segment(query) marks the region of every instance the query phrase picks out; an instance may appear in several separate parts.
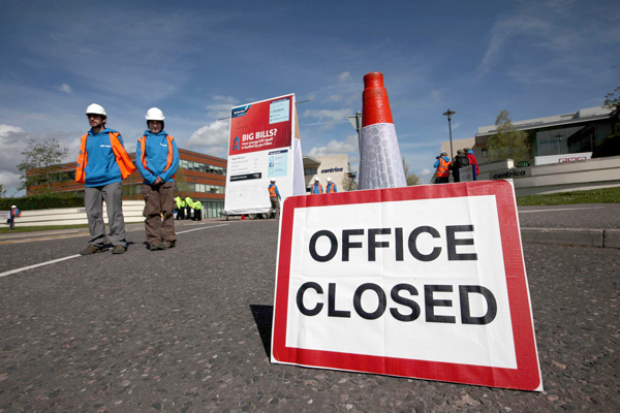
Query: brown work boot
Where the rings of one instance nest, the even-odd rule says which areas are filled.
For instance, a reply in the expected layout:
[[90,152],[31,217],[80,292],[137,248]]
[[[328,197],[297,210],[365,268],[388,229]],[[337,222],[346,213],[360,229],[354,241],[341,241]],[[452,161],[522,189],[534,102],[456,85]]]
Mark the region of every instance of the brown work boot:
[[127,247],[119,245],[115,245],[112,252],[114,254],[123,254],[127,251]]
[[165,241],[161,243],[160,248],[160,249],[165,250],[170,249],[175,247],[176,243],[176,241]]
[[91,245],[88,246],[88,247],[81,251],[80,252],[79,254],[82,255],[91,255],[97,253],[103,252],[103,249],[104,248]]
[[160,250],[165,248],[162,248],[162,243],[157,243],[155,244],[150,244],[149,246],[149,250],[151,251],[155,251]]

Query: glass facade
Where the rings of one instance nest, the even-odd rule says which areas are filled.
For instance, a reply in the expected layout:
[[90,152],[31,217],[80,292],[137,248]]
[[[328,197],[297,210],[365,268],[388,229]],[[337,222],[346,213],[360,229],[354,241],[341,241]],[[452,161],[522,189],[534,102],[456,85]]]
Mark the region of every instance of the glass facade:
[[317,168],[305,168],[304,170],[304,174],[305,176],[310,175],[316,175],[318,170]]
[[224,211],[224,201],[201,201],[203,205],[203,218],[216,218],[220,216],[220,213]]
[[224,186],[220,186],[204,184],[200,184],[188,183],[188,185],[190,192],[213,193],[220,194],[224,194],[225,192],[225,188]]
[[535,138],[531,146],[531,157],[586,152],[593,152],[596,145],[600,144],[611,129],[611,125],[609,119],[585,124],[577,125],[565,125],[540,129],[530,132],[531,138]]
[[195,162],[184,160],[180,160],[180,167],[186,169],[186,170],[197,171],[205,173],[211,173],[221,175],[226,175],[226,168],[212,165]]

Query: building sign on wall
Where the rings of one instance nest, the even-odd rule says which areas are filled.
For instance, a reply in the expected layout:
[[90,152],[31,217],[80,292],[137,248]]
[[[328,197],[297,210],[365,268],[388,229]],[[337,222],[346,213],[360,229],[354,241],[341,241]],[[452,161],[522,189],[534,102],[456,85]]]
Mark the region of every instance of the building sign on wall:
[[513,186],[508,181],[483,181],[446,185],[436,185],[350,192],[308,197],[290,197],[284,204],[280,231],[271,360],[278,363],[528,390],[543,390],[539,366]]

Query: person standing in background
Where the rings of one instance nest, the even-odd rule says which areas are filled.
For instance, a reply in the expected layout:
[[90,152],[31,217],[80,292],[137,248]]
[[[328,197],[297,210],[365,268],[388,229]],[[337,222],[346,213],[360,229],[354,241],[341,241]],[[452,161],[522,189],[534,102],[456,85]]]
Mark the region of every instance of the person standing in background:
[[11,206],[10,215],[8,221],[8,222],[10,226],[10,230],[13,230],[14,228],[15,219],[18,217],[21,217],[21,211],[17,208],[16,204]]
[[323,194],[323,190],[322,186],[319,182],[319,178],[317,176],[315,179],[315,183],[312,185],[311,190],[311,194]]
[[338,193],[336,185],[333,183],[330,177],[327,177],[327,184],[326,188],[325,193],[329,194],[330,193]]
[[469,149],[470,148],[465,148],[464,150],[469,161],[469,164],[472,165],[473,180],[476,181],[479,174],[480,173],[478,164],[475,156],[473,150]]
[[436,158],[437,159],[433,166],[436,170],[436,178],[435,183],[438,184],[449,183],[449,178],[450,174],[449,170],[450,164],[450,160],[447,156],[447,152],[442,152],[441,155]]
[[464,150],[459,149],[456,156],[453,160],[452,164],[449,166],[452,171],[454,182],[460,182],[460,169],[464,167],[469,165],[469,160],[466,156]]
[[280,203],[281,197],[277,186],[276,185],[276,180],[272,178],[270,184],[268,188],[270,199],[271,204],[271,208],[269,212],[269,216],[270,218],[272,213],[275,213],[275,219],[279,221],[280,213]]

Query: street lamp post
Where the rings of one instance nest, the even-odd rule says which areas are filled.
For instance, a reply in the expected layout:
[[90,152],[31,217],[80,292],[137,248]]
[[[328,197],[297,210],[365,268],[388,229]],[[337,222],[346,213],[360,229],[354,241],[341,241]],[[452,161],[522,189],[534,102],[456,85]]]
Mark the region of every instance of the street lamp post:
[[[361,140],[362,118],[362,113],[358,110],[354,116],[348,116],[349,121],[357,132],[358,136],[358,151],[360,151],[360,160],[361,158]],[[359,166],[358,169],[360,169]]]
[[450,156],[452,160],[454,158],[453,149],[452,137],[451,126],[451,116],[456,113],[454,112],[449,109],[442,115],[447,116],[449,124],[449,128],[450,146]]

